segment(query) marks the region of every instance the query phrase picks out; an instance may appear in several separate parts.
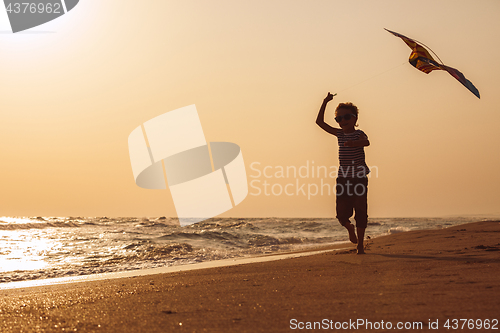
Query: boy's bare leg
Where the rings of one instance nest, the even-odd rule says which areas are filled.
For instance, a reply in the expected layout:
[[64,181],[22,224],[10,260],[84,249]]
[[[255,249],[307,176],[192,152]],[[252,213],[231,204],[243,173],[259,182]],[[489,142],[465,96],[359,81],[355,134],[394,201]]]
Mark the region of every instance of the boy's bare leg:
[[358,241],[358,239],[357,239],[354,227],[350,222],[349,222],[344,225],[344,227],[348,230],[349,234],[349,239],[352,243],[356,244]]
[[363,241],[364,240],[365,228],[359,228],[358,226],[357,231],[358,244],[357,247],[357,254],[365,254],[364,250],[364,246]]

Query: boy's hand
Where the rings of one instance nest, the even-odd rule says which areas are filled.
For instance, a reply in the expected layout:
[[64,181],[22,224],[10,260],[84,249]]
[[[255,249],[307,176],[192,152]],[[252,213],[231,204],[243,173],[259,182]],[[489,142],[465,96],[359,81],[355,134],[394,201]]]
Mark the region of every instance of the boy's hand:
[[333,100],[333,98],[336,94],[334,95],[329,92],[328,93],[326,97],[325,96],[324,102],[328,103],[329,101]]
[[344,143],[344,146],[349,147],[360,147],[369,146],[370,144],[368,139],[366,135],[361,135],[359,140],[355,140],[347,141]]
[[344,146],[349,147],[354,147],[355,145],[355,141],[346,141],[344,144]]

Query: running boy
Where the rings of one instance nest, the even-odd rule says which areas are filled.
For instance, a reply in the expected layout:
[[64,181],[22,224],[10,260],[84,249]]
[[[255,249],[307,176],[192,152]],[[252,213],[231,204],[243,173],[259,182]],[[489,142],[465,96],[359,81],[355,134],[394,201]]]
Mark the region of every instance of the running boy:
[[[334,95],[328,93],[321,106],[316,122],[322,129],[338,138],[339,150],[339,170],[337,175],[336,196],[336,208],[337,218],[342,226],[348,230],[350,242],[357,244],[357,254],[364,254],[364,247],[363,243],[365,231],[367,224],[367,191],[368,181],[367,176],[370,171],[365,162],[365,158],[364,147],[370,145],[368,138],[363,131],[355,129],[356,123],[358,119],[358,108],[351,103],[340,103],[335,110],[335,119],[341,128],[335,128],[325,123],[324,118],[325,110],[328,102],[332,100]],[[354,227],[349,220],[355,211],[355,216],[357,236]]]

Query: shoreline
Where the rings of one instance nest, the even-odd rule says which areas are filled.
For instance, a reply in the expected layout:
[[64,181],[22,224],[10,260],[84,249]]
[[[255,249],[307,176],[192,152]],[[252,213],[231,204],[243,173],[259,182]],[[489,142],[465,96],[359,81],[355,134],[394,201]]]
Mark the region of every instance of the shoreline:
[[177,330],[193,332],[203,331],[214,332],[287,332],[292,328],[292,319],[297,323],[321,323],[325,318],[335,323],[363,320],[380,323],[414,322],[423,325],[423,330],[429,330],[436,321],[441,332],[447,329],[442,326],[447,320],[464,318],[478,320],[499,320],[498,313],[500,306],[500,221],[485,221],[465,224],[442,229],[409,231],[375,238],[368,241],[366,255],[353,254],[354,249],[332,251],[286,259],[161,274],[14,289],[0,289],[0,331],[5,332],[33,331],[40,332],[81,331],[86,332],[168,332]]
[[[264,262],[269,261],[286,259],[316,254],[333,251],[344,250],[355,246],[347,240],[344,241],[321,245],[306,246],[301,249],[294,249],[286,251],[266,254],[262,254],[208,261],[197,263],[139,269],[116,271],[82,275],[73,275],[50,278],[14,281],[0,283],[0,290],[24,288],[71,283],[75,283],[113,279],[160,274],[165,274],[177,272],[219,267],[230,266],[242,264]],[[381,237],[390,236],[398,233],[410,231],[399,231],[397,232],[373,236],[372,235],[371,240]],[[462,224],[481,222],[479,220],[472,222],[466,222]],[[433,229],[420,229],[423,230],[440,230],[432,228]],[[369,239],[365,239],[365,243],[370,241]],[[453,226],[439,228],[445,229]]]
[[317,246],[301,250],[258,255],[257,256],[241,257],[217,260],[207,261],[199,263],[169,266],[153,268],[102,273],[87,275],[78,275],[53,278],[30,280],[26,280],[0,283],[0,291],[5,290],[46,286],[75,283],[83,283],[93,281],[97,281],[118,279],[161,274],[168,274],[178,272],[190,271],[247,264],[289,259],[335,251],[344,250],[351,248],[351,244],[346,241],[341,243],[322,246]]
[[[0,290],[24,288],[59,284],[74,283],[112,279],[126,278],[138,276],[173,273],[176,272],[211,268],[237,265],[241,264],[254,263],[286,259],[316,254],[333,251],[343,250],[355,246],[347,240],[328,244],[305,246],[303,248],[293,249],[281,252],[270,253],[207,261],[203,262],[160,267],[117,271],[80,275],[73,275],[49,278],[4,282],[0,283]],[[397,232],[372,236],[371,239],[387,236],[406,231],[399,231]],[[441,227],[442,230],[453,226]],[[435,229],[422,229],[420,230],[436,230]],[[478,222],[464,222],[463,224]]]

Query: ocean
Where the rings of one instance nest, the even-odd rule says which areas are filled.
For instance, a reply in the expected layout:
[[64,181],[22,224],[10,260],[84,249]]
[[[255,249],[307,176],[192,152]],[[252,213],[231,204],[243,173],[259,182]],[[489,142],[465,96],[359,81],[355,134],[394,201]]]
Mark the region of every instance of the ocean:
[[[299,250],[347,242],[347,232],[333,218],[214,218],[181,228],[176,218],[143,218],[129,217],[119,218],[97,217],[40,217],[0,217],[0,283],[125,271],[190,264],[223,259],[246,257]],[[455,217],[451,218],[390,218],[370,219],[366,235],[371,238],[394,233],[415,230],[443,228],[487,219],[479,217]]]

